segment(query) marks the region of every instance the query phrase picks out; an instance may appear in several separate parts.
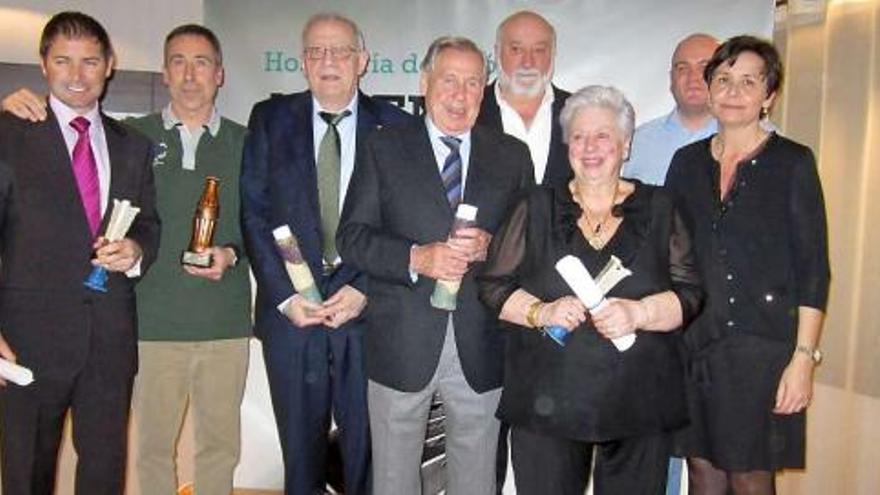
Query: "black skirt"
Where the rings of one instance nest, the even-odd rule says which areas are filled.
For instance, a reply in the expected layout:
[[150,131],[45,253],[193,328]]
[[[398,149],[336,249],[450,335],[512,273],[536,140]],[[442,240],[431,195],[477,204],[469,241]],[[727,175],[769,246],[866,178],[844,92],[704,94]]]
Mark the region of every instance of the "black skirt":
[[785,468],[803,468],[805,464],[805,412],[782,416],[773,412],[779,380],[792,355],[792,349],[790,344],[746,334],[732,334],[692,357],[686,382],[691,424],[677,434],[675,449],[677,455],[684,457],[698,457],[709,460],[716,468],[736,472],[757,470],[772,471]]

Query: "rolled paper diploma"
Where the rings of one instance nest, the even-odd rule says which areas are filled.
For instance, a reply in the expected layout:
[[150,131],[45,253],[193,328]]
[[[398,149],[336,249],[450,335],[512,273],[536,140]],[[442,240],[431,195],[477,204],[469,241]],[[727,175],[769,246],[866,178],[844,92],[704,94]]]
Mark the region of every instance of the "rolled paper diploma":
[[283,259],[288,276],[296,291],[308,301],[318,304],[322,303],[322,297],[315,283],[312,273],[302,255],[296,238],[292,233],[288,225],[283,225],[276,228],[272,231],[275,241],[277,250]]
[[111,212],[111,217],[104,235],[107,240],[113,242],[118,241],[124,238],[138,213],[140,212],[140,208],[132,206],[129,200],[123,200],[113,199],[114,206]]
[[[581,261],[572,255],[567,255],[558,261],[555,266],[557,271],[592,315],[608,304],[604,294]],[[635,333],[612,339],[613,345],[621,352],[626,351],[634,344],[636,337]],[[558,332],[558,329],[548,329],[548,335],[555,336],[551,332]]]
[[33,374],[31,370],[2,358],[0,358],[0,377],[21,386],[26,386],[34,381]]
[[[130,200],[123,200],[113,199],[113,207],[107,227],[103,236],[107,242],[113,242],[121,240],[124,238],[138,213],[140,212],[140,208],[132,206]],[[84,285],[92,290],[99,292],[107,292],[107,286],[108,272],[106,268],[102,266],[94,266],[84,283]]]
[[[448,311],[454,311],[457,306],[457,295],[462,280],[437,280],[435,287],[430,299],[431,305],[436,308]],[[450,238],[455,237],[456,232],[460,229],[468,228],[474,226],[478,208],[469,204],[460,203],[457,208],[455,218],[449,234]]]

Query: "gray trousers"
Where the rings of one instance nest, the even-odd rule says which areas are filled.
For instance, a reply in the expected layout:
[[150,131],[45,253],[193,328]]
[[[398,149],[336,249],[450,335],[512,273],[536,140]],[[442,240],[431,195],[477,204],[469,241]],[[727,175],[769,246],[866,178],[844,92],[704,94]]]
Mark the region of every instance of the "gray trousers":
[[368,400],[372,445],[373,477],[373,494],[378,495],[406,494],[417,495],[422,494],[420,470],[428,416],[433,394],[437,391],[441,395],[446,415],[445,432],[446,440],[447,478],[446,495],[494,495],[496,452],[500,424],[494,415],[501,395],[501,388],[478,394],[466,382],[458,356],[452,322],[450,315],[444,344],[435,374],[423,390],[416,392],[401,392],[372,381],[368,383]]

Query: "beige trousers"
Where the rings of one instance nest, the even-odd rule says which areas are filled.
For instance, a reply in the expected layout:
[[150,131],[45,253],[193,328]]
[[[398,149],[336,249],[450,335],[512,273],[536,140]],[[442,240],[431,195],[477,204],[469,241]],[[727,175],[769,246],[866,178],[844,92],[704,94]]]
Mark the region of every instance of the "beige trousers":
[[140,341],[139,346],[139,370],[135,382],[133,401],[133,416],[137,430],[136,472],[141,495],[171,495],[177,493],[176,448],[188,405],[193,421],[195,442],[194,469],[194,487],[196,495],[229,495],[232,490],[233,471],[239,460],[240,446],[240,409],[246,377],[249,347],[247,338],[196,342],[160,342]]

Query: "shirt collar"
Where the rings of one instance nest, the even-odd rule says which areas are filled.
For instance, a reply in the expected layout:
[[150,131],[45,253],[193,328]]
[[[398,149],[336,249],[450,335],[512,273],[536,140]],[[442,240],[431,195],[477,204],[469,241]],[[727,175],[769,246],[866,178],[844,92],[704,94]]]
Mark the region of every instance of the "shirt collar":
[[[170,103],[162,110],[161,115],[165,130],[170,130],[173,128],[184,124],[174,113]],[[212,109],[211,115],[207,123],[203,125],[208,131],[212,137],[216,137],[220,127],[221,119],[216,107],[215,105]]]
[[93,108],[81,115],[64,103],[53,94],[50,93],[49,100],[49,104],[57,119],[61,123],[68,125],[74,118],[81,116],[87,119],[90,123],[90,129],[101,128],[101,123],[99,106],[96,102]]
[[671,111],[666,117],[663,124],[668,128],[681,129],[689,133],[696,133],[708,129],[714,129],[716,125],[716,120],[711,116],[701,128],[691,131],[684,126],[677,108]]
[[429,115],[426,114],[425,121],[429,136],[432,142],[440,142],[441,137],[449,135],[461,139],[462,145],[470,141],[471,129],[469,129],[465,132],[460,134],[454,135],[447,134],[440,130],[433,122]]
[[[355,93],[344,110],[349,110],[351,119],[346,119],[341,122],[344,122],[347,120],[352,121],[356,121],[357,119],[358,97],[359,99],[358,91],[355,91]],[[318,112],[328,112],[321,105],[319,101],[312,94],[312,111],[313,121],[316,119],[321,119]],[[331,112],[335,114],[339,112]]]

